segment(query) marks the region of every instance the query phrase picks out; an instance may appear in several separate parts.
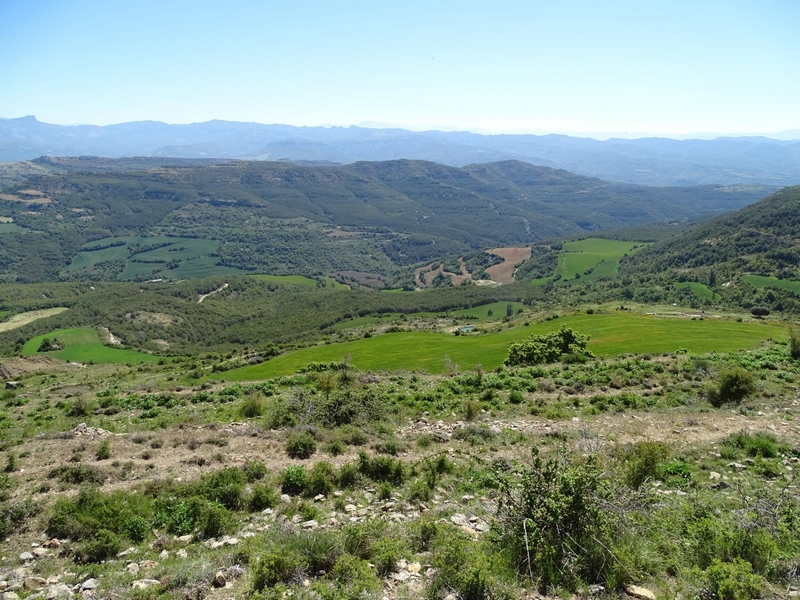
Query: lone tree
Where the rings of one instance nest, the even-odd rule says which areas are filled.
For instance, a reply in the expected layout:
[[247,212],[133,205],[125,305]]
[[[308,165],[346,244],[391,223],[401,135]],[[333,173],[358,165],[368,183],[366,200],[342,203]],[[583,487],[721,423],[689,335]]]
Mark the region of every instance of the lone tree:
[[770,314],[770,310],[765,307],[754,307],[751,309],[751,313],[754,317],[759,318],[767,316]]
[[532,335],[527,341],[512,344],[509,349],[505,365],[510,366],[524,366],[555,362],[559,361],[564,355],[575,355],[592,356],[587,347],[589,336],[579,334],[563,325],[560,330],[541,335]]

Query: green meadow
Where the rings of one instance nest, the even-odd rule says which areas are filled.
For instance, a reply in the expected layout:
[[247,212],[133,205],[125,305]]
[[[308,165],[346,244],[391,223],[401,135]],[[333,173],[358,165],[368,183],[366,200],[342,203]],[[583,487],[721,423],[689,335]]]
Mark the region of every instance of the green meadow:
[[460,336],[445,333],[411,332],[392,333],[343,343],[315,346],[286,353],[261,364],[230,370],[224,377],[230,380],[257,380],[294,373],[311,362],[338,361],[349,353],[355,368],[374,371],[415,370],[433,373],[444,372],[446,356],[465,370],[480,364],[488,370],[502,365],[510,343],[521,341],[533,334],[541,334],[566,326],[591,337],[589,347],[596,356],[610,357],[626,353],[642,353],[659,354],[684,349],[691,353],[728,352],[749,348],[768,338],[784,338],[787,334],[783,327],[758,323],[740,323],[729,321],[659,318],[629,313],[577,315],[525,326],[519,325],[494,333]]
[[97,330],[93,328],[74,328],[54,331],[48,334],[38,336],[31,339],[23,346],[22,353],[25,356],[35,355],[44,338],[57,339],[64,346],[62,350],[45,354],[67,361],[89,363],[122,363],[155,362],[161,360],[161,357],[143,353],[138,351],[112,347],[104,345]]
[[[582,240],[564,243],[559,258],[555,273],[561,275],[563,280],[574,279],[577,273],[582,277],[590,280],[617,272],[619,261],[622,256],[633,251],[640,244],[629,242],[596,238],[589,238]],[[588,275],[583,275],[587,269],[595,269]]]
[[674,284],[676,289],[690,289],[695,296],[702,299],[708,299],[714,301],[719,299],[719,295],[714,292],[704,284],[693,282],[682,282]]
[[773,287],[789,291],[795,293],[800,294],[800,281],[783,280],[773,277],[753,275],[743,275],[741,279],[759,289],[766,287]]
[[503,301],[455,311],[448,314],[454,318],[465,318],[478,319],[483,321],[488,320],[498,320],[507,315],[507,306],[510,304],[512,308],[512,314],[516,314],[518,310],[524,308],[523,303],[513,302],[501,302]]
[[[210,255],[218,251],[219,241],[200,238],[178,238],[162,236],[147,237],[129,236],[130,237],[107,238],[88,243],[74,256],[63,272],[70,273],[91,268],[98,263],[117,260],[125,261],[126,265],[119,278],[124,280],[142,276],[180,278],[197,278],[233,274],[241,274],[245,272],[235,268],[217,265],[218,258]],[[149,246],[167,243],[167,245],[130,256],[133,246]],[[121,241],[123,244],[96,250],[90,248],[110,244]],[[178,266],[171,269],[165,268],[170,261],[178,261]]]
[[7,233],[25,233],[30,230],[11,222],[0,222],[0,234]]

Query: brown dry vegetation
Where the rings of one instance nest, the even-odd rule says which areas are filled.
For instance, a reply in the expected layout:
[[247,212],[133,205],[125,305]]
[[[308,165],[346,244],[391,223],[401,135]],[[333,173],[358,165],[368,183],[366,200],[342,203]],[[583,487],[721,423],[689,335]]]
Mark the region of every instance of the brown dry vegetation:
[[531,247],[508,247],[488,250],[485,252],[502,257],[504,261],[503,263],[486,268],[486,273],[490,276],[492,280],[498,283],[508,284],[514,282],[514,267],[518,264],[531,257]]

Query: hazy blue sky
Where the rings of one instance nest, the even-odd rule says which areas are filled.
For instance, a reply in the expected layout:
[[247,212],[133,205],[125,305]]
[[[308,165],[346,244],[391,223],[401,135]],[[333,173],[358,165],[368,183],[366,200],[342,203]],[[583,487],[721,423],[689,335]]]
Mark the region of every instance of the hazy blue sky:
[[800,1],[737,0],[544,2],[346,1],[178,1],[160,0],[94,1],[0,0],[0,117],[35,115],[42,121],[64,124],[101,124],[148,119],[179,123],[219,119],[307,125],[382,122],[418,128],[448,126],[495,131],[509,131],[768,132],[800,128]]

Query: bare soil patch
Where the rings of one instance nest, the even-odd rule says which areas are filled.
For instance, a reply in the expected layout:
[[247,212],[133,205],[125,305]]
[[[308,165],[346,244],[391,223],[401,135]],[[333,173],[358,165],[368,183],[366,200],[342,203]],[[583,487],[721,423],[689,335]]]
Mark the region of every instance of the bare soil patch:
[[62,371],[69,368],[69,364],[65,362],[49,356],[31,356],[27,357],[15,357],[0,361],[0,379],[13,379],[29,373],[48,371]]
[[55,315],[68,310],[66,307],[56,307],[56,308],[36,310],[16,314],[11,316],[6,320],[0,323],[0,332],[12,330],[23,326],[39,319]]
[[338,275],[362,285],[375,288],[385,288],[388,283],[387,279],[382,275],[374,273],[355,271],[339,271]]
[[509,247],[487,250],[487,253],[497,255],[504,259],[503,263],[485,269],[493,281],[506,284],[514,282],[513,274],[515,266],[531,257],[531,247]]
[[[442,263],[434,269],[432,263],[426,266],[415,269],[415,283],[418,288],[430,287],[433,280],[437,275],[441,273],[446,276],[450,276],[453,286],[459,286],[465,280],[471,277],[462,259],[460,259],[461,270],[461,274],[452,273],[444,270]],[[421,280],[424,274],[425,281]]]
[[149,325],[155,325],[168,326],[181,321],[182,320],[178,317],[164,313],[156,313],[144,311],[138,311],[134,313],[129,313],[125,315],[126,319]]

